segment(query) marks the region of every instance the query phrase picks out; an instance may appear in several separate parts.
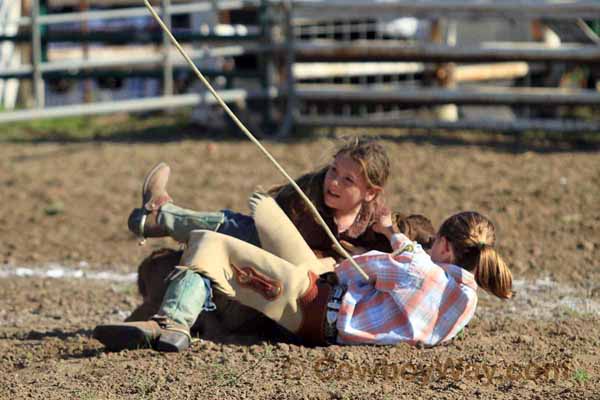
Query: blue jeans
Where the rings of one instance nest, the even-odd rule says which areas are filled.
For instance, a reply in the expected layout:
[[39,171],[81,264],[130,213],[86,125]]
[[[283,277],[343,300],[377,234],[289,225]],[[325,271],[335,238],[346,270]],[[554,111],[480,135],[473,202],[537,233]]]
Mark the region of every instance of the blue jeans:
[[199,315],[203,311],[213,311],[216,307],[212,300],[212,288],[210,280],[197,273],[187,270],[181,270],[172,279],[166,291],[161,305],[158,314],[163,315],[180,324],[185,325],[188,329],[192,327]]
[[161,207],[157,222],[166,228],[172,238],[180,242],[187,242],[191,231],[197,229],[202,229],[214,231],[234,237],[260,247],[260,242],[253,218],[245,214],[237,213],[227,209],[216,212],[200,212],[182,208],[171,203],[167,203]]
[[[234,237],[260,247],[260,241],[253,218],[250,216],[228,210],[224,210],[217,212],[198,212],[179,207],[171,203],[167,203],[161,207],[157,222],[166,227],[171,237],[181,242],[187,242],[191,230],[202,229],[214,231]],[[199,274],[188,270],[182,270],[172,279],[167,288],[158,314],[166,316],[176,322],[191,328],[199,315],[203,311],[211,311],[216,308],[212,300],[212,289],[210,280]]]
[[244,214],[238,213],[226,209],[221,211],[225,217],[223,222],[216,231],[220,233],[228,235],[244,241],[254,245],[260,247],[260,241],[253,217]]

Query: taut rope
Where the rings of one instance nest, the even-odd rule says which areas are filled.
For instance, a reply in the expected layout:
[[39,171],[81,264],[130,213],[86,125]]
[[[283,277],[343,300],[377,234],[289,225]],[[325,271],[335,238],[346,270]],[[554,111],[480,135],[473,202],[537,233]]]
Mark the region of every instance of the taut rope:
[[302,190],[275,159],[262,145],[238,118],[223,100],[197,67],[181,46],[149,2],[149,0],[144,0],[145,5],[166,34],[167,34],[173,44],[184,58],[197,76],[215,98],[220,105],[234,122],[242,131],[263,153],[275,166],[284,177],[289,181],[292,186],[306,203],[311,211],[341,254],[343,254],[360,274],[367,280],[369,280],[368,276],[364,271],[340,244],[331,231],[323,219],[314,205]]

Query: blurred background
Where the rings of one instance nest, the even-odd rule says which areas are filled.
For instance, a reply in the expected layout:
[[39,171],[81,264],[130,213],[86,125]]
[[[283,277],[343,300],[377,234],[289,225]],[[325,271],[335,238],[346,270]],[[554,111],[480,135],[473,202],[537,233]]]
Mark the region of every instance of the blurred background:
[[[214,1],[153,0],[153,5],[193,60],[246,125],[257,132],[285,136],[302,127],[399,127],[434,129],[478,129],[498,131],[600,132],[600,2],[587,0],[419,1],[270,1],[262,0]],[[211,127],[227,127],[228,121],[140,0],[0,0],[0,123],[70,116],[127,112],[146,112],[190,107],[190,122]]]

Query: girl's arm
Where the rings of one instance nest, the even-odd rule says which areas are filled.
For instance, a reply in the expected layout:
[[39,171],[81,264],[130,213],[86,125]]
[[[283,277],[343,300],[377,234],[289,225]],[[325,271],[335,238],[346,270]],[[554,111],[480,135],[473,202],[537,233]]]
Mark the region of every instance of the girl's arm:
[[402,233],[395,229],[392,220],[392,216],[390,212],[384,214],[373,224],[372,229],[376,232],[385,235],[390,242],[391,246],[394,251],[405,248],[407,244],[408,244],[412,241]]

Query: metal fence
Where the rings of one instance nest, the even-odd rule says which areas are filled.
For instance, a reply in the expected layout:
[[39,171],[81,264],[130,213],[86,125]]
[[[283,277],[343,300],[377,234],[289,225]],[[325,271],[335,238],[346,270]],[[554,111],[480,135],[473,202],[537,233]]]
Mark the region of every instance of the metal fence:
[[[596,86],[567,88],[562,80],[572,69],[583,68],[590,82],[599,79],[600,42],[594,42],[593,32],[583,32],[591,39],[587,43],[544,40],[544,33],[535,33],[534,26],[546,33],[553,20],[576,28],[584,20],[600,20],[600,2],[591,0],[510,0],[482,2],[473,0],[374,1],[211,1],[171,4],[170,0],[162,0],[159,11],[169,26],[174,16],[211,10],[215,12],[252,8],[258,13],[255,25],[216,24],[204,29],[175,32],[178,39],[187,44],[191,57],[199,62],[210,58],[230,61],[244,56],[253,58],[256,65],[250,70],[241,70],[239,64],[224,62],[217,68],[200,68],[209,76],[224,83],[220,89],[228,101],[258,101],[264,120],[276,122],[281,134],[287,134],[295,127],[355,126],[501,130],[506,131],[538,130],[567,132],[600,131],[600,92]],[[15,42],[24,41],[32,45],[31,65],[1,68],[0,79],[33,79],[36,109],[0,112],[0,122],[59,116],[177,107],[211,102],[203,93],[175,93],[173,78],[188,69],[161,33],[83,32],[70,38],[70,42],[139,43],[160,46],[161,52],[108,60],[85,59],[65,62],[43,60],[41,27],[54,24],[147,16],[147,9],[138,7],[40,15],[36,0],[30,16],[20,17],[19,25],[32,27],[27,33],[3,34],[0,40]],[[134,76],[157,79],[162,84],[162,96],[59,107],[44,107],[43,81],[66,75],[71,79]],[[486,31],[505,26],[511,27],[508,39],[501,41]],[[593,110],[585,117],[579,117],[568,111],[576,107]],[[47,32],[44,40],[66,40],[59,33]],[[504,119],[493,118],[503,113]]]
[[[95,31],[88,28],[92,21],[129,21],[145,16],[148,20],[143,28],[153,27],[146,7],[137,7],[57,13],[44,15],[40,14],[39,0],[32,0],[30,14],[19,18],[17,23],[23,30],[19,32],[6,32],[0,36],[0,43],[24,43],[31,48],[31,63],[14,66],[4,66],[0,70],[0,80],[16,79],[33,82],[34,106],[30,109],[0,112],[0,122],[17,121],[51,117],[171,108],[188,105],[209,104],[213,101],[201,90],[194,93],[182,93],[174,87],[174,77],[189,72],[185,62],[175,51],[165,35],[158,29],[153,30],[124,28],[117,31]],[[258,68],[241,71],[231,68],[234,58],[249,55],[261,57],[269,51],[265,37],[269,32],[266,25],[260,25],[260,18],[257,24],[242,26],[214,23],[206,23],[196,30],[187,29],[182,35],[190,56],[222,90],[223,96],[229,102],[272,98],[274,89],[264,86],[266,70]],[[46,95],[45,82],[52,80],[120,79],[129,77],[137,77],[156,80],[161,88],[161,95],[82,104],[68,104],[57,107],[46,107]],[[171,4],[171,0],[160,0],[161,7],[156,8],[168,26],[172,25],[172,18],[182,15],[189,16],[201,13],[217,14],[247,8],[258,10],[265,7],[265,1],[211,1]],[[71,47],[82,46],[83,58],[46,61],[48,44],[69,42]],[[71,31],[49,30],[42,34],[42,28],[68,24],[81,27]],[[139,47],[145,45],[147,52],[117,52],[117,48],[135,44]],[[258,82],[247,89],[239,89],[234,86],[237,78]],[[115,45],[108,56],[94,57],[94,52],[107,53],[104,47],[92,47],[96,43],[101,43],[105,46]],[[217,67],[209,67],[211,61],[219,60]],[[229,64],[222,60],[232,60]]]
[[[600,133],[600,119],[597,112],[600,105],[600,87],[564,88],[559,79],[552,78],[557,68],[564,71],[574,67],[586,67],[590,80],[600,80],[600,44],[590,32],[588,43],[550,43],[535,35],[530,28],[548,21],[561,21],[566,25],[575,27],[582,22],[581,18],[600,19],[600,3],[589,1],[559,2],[541,1],[508,1],[487,2],[465,1],[427,1],[419,2],[398,0],[378,3],[362,1],[294,2],[292,21],[296,29],[293,41],[296,78],[293,95],[298,109],[293,120],[296,126],[328,127],[343,126],[368,127],[401,127],[435,129],[478,129],[512,131],[535,130],[570,132],[592,131]],[[521,29],[520,36],[513,34],[508,40],[484,39],[494,23],[509,26],[512,32]],[[588,118],[569,117],[569,109],[589,107]],[[413,35],[402,34],[410,29],[410,21],[401,21],[406,17],[414,17]]]

